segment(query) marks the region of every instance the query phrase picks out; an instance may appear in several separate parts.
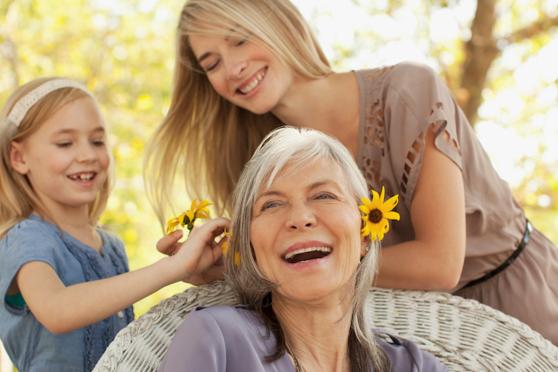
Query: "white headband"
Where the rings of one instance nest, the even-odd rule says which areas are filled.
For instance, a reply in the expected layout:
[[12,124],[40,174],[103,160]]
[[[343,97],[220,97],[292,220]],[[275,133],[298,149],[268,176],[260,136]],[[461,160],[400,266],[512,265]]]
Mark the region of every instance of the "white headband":
[[64,88],[70,87],[79,89],[91,96],[91,94],[84,85],[73,80],[67,79],[54,79],[46,82],[34,89],[18,100],[9,113],[7,117],[8,122],[18,127],[29,110],[33,106],[42,98],[53,91]]

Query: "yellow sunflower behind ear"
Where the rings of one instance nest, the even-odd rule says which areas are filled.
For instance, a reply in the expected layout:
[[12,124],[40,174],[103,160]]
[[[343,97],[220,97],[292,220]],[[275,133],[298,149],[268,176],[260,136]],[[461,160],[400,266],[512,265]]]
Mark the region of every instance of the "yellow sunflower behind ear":
[[371,190],[372,196],[372,201],[365,197],[360,198],[363,204],[359,206],[362,216],[363,226],[361,232],[362,236],[369,236],[371,240],[383,240],[384,236],[389,230],[389,220],[399,220],[401,215],[393,210],[398,203],[398,195],[393,196],[384,202],[385,190],[383,186],[382,187],[380,196],[375,190]]

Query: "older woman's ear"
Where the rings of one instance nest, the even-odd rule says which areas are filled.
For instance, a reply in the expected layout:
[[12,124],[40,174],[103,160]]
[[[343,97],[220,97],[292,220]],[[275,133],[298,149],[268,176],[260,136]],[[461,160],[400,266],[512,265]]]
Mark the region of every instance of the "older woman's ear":
[[361,238],[361,258],[363,258],[367,253],[370,247],[370,239],[369,235],[367,235]]

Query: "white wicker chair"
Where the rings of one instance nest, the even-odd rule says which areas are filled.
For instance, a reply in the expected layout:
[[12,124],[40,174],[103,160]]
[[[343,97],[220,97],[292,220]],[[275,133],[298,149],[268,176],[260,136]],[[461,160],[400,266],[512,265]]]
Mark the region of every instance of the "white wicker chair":
[[[452,371],[558,371],[558,348],[521,322],[500,312],[474,301],[442,293],[376,289],[371,289],[368,300],[368,313],[375,327],[416,342],[421,348],[434,354]],[[120,371],[152,371],[157,369],[177,328],[188,312],[200,306],[209,306],[219,304],[238,304],[233,291],[221,281],[209,285],[194,287],[163,301],[119,333],[104,354],[93,372]]]

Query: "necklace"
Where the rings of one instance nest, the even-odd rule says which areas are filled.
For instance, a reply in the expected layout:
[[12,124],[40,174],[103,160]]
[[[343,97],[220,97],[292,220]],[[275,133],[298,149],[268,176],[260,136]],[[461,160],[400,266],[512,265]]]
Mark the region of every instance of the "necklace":
[[299,363],[297,358],[293,356],[292,355],[293,362],[294,360],[295,372],[304,372],[304,370],[300,364]]
[[292,351],[288,344],[285,344],[285,349],[286,347],[287,352],[291,359],[293,363],[295,368],[295,372],[305,372],[305,371]]

